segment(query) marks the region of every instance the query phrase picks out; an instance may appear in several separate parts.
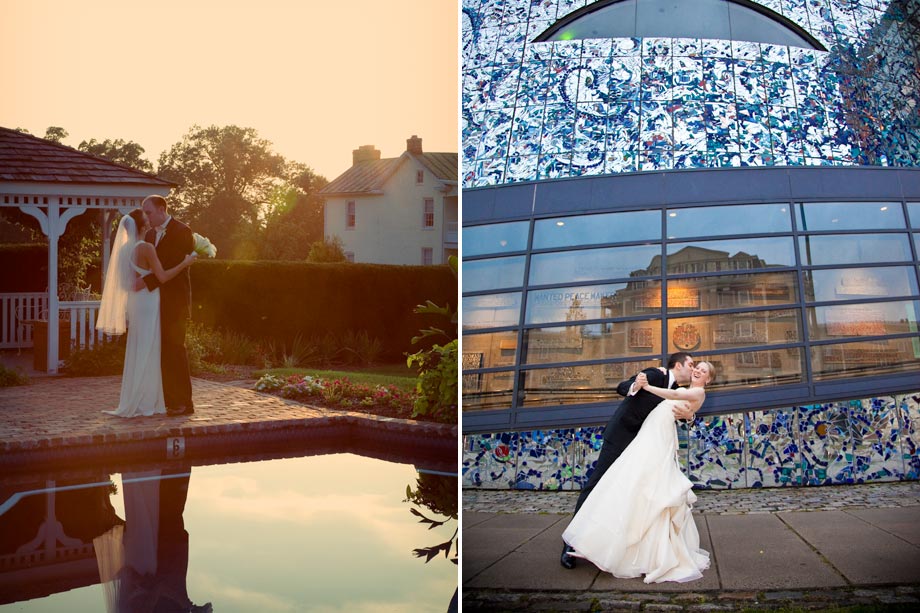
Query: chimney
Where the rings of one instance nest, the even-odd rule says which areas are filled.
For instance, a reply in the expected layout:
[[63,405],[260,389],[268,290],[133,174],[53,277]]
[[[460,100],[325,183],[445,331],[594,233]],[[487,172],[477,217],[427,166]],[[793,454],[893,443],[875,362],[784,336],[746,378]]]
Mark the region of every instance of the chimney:
[[407,139],[407,152],[415,154],[422,154],[422,139],[414,135],[411,138]]
[[379,160],[381,157],[381,152],[372,145],[363,145],[353,151],[353,165],[361,162]]

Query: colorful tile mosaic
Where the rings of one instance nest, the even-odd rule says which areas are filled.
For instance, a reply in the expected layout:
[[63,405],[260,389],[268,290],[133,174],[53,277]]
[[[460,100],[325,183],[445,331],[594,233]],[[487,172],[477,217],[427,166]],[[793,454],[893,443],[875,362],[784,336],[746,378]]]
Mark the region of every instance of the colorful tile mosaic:
[[[462,3],[463,113],[489,111],[483,121],[464,121],[462,128],[463,149],[464,187],[489,186],[525,180],[700,167],[795,165],[920,165],[920,59],[917,54],[917,0],[761,0],[760,4],[797,24],[823,45],[828,51],[750,42],[685,38],[621,38],[535,42],[536,38],[563,17],[589,4],[584,0],[473,0]],[[674,113],[696,102],[705,104],[702,123]],[[606,127],[586,126],[584,104],[598,104],[595,119]],[[519,112],[523,108],[544,105],[546,111]],[[516,146],[512,121],[523,133]],[[704,155],[680,154],[676,151],[708,152]]]
[[[879,482],[920,479],[920,391],[910,394],[762,411],[742,412],[701,418],[689,426],[678,424],[678,461],[697,489],[726,489]],[[603,427],[577,428],[464,436],[463,487],[495,489],[579,490],[592,472],[601,446]]]

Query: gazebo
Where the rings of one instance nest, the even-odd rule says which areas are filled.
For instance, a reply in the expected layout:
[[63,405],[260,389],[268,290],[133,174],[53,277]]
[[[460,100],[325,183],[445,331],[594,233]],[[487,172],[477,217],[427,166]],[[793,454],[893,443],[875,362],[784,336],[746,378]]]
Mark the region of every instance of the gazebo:
[[124,213],[139,207],[144,197],[154,194],[166,196],[175,184],[146,173],[31,135],[0,127],[0,208],[16,208],[37,219],[49,242],[47,293],[0,294],[0,347],[24,347],[30,342],[30,335],[23,333],[22,320],[47,320],[47,372],[57,373],[60,353],[59,326],[50,323],[60,321],[63,311],[70,314],[70,337],[66,342],[80,345],[91,344],[96,340],[93,330],[98,302],[75,296],[59,296],[58,269],[58,242],[71,219],[90,210],[99,210],[104,231],[102,252],[103,274],[108,264],[112,216],[117,212]]

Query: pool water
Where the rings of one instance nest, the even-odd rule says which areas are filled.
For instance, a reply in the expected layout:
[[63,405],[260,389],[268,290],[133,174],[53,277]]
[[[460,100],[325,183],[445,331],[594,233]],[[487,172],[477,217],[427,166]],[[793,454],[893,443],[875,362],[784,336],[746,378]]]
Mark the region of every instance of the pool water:
[[[0,484],[0,603],[0,611],[105,611],[116,602],[180,602],[216,612],[371,611],[446,611],[458,585],[458,567],[448,559],[456,556],[456,512],[457,477],[420,472],[415,467],[347,453],[232,464],[186,467],[164,465],[158,468],[74,480],[48,480],[28,486]],[[60,561],[22,565],[23,551],[39,551],[55,538]],[[72,487],[75,489],[27,495],[16,502],[16,491]],[[58,533],[46,518],[51,514],[61,523]],[[20,561],[10,566],[17,550]],[[100,577],[120,580],[100,583]]]

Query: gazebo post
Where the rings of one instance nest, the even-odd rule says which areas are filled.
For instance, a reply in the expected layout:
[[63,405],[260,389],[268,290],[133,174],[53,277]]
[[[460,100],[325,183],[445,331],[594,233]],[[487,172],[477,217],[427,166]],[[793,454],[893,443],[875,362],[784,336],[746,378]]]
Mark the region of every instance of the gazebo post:
[[111,255],[111,222],[114,211],[110,210],[101,210],[103,231],[102,244],[102,263],[100,289],[104,287],[105,277],[107,271],[109,259]]
[[48,295],[48,318],[47,344],[48,373],[57,373],[58,367],[59,345],[59,330],[58,265],[58,247],[59,239],[65,230],[69,220],[84,212],[85,208],[67,208],[61,215],[59,202],[52,198],[47,205],[48,209],[46,213],[36,206],[21,206],[20,210],[34,217],[39,221],[42,231],[48,238],[49,244]]

